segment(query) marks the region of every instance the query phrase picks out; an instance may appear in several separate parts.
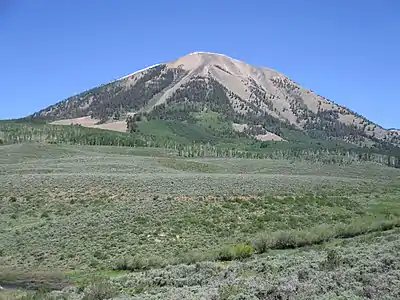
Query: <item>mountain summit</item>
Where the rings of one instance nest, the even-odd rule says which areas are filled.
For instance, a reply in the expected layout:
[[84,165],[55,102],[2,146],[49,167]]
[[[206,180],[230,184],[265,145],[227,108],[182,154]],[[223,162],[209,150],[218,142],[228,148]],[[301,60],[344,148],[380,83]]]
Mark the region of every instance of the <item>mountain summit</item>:
[[[58,124],[80,123],[89,126],[97,126],[109,129],[125,130],[125,117],[130,114],[144,115],[146,120],[158,119],[185,122],[196,121],[196,116],[205,112],[216,114],[219,120],[223,120],[229,123],[233,131],[241,131],[259,139],[289,140],[300,133],[311,138],[321,140],[339,140],[360,146],[393,145],[400,145],[400,132],[385,129],[362,116],[315,93],[311,90],[303,87],[283,74],[269,68],[253,66],[241,61],[225,55],[207,52],[194,52],[169,62],[157,64],[124,76],[116,80],[71,97],[44,109],[30,116],[34,118],[46,118]],[[122,124],[119,128],[116,124]]]

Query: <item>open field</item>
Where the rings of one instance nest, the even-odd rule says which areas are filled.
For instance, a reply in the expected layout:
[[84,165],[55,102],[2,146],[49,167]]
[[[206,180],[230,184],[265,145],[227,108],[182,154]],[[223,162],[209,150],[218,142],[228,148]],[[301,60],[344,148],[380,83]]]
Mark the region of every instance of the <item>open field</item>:
[[[395,299],[400,297],[400,260],[397,254],[400,247],[400,170],[370,163],[361,163],[344,166],[284,160],[263,160],[216,158],[180,158],[173,150],[119,147],[19,144],[0,147],[0,284],[35,288],[46,283],[55,289],[74,284],[63,291],[67,299],[107,299],[107,295],[92,296],[103,289],[119,299],[314,299],[320,299],[325,292],[325,299],[362,299],[366,298]],[[105,278],[93,286],[91,282],[95,275]]]

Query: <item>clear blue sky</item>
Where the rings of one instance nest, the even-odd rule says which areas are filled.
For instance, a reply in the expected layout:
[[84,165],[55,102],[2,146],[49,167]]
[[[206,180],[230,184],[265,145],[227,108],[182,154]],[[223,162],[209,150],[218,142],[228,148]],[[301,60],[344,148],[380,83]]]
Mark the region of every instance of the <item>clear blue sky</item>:
[[400,127],[400,57],[400,0],[303,0],[272,1],[266,0],[205,0],[201,1],[165,0],[134,1],[130,0],[0,0],[0,118],[11,118],[25,116],[69,96],[152,64],[170,60],[194,51],[206,51],[222,53],[253,64],[277,69],[303,85],[340,104],[347,106],[386,127]]

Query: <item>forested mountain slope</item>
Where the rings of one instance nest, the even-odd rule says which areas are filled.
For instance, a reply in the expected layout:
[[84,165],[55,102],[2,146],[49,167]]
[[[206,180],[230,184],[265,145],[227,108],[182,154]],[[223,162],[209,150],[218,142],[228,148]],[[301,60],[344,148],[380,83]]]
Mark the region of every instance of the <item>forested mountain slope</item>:
[[137,121],[170,120],[189,123],[198,121],[199,114],[210,113],[218,115],[218,120],[228,125],[222,134],[230,134],[235,131],[241,131],[248,136],[263,140],[297,140],[306,137],[312,139],[341,141],[364,147],[372,147],[384,149],[400,145],[400,131],[385,129],[353,111],[315,93],[311,90],[303,87],[286,76],[274,70],[262,67],[257,67],[221,54],[202,52],[195,52],[169,62],[158,64],[71,97],[44,109],[29,117],[42,118],[67,124],[81,122],[78,120],[91,120],[90,127],[102,126],[107,129],[125,131],[125,120],[127,115],[132,114],[139,116]]

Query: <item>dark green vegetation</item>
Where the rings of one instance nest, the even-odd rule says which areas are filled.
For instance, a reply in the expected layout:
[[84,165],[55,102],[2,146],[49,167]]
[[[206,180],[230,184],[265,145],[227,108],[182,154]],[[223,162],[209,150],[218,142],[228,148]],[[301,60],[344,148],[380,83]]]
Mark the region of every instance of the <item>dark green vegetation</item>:
[[[310,158],[321,161],[346,162],[350,160],[377,161],[392,166],[399,166],[400,148],[400,135],[396,132],[386,130],[355,113],[307,90],[284,76],[273,76],[258,83],[253,77],[241,78],[239,74],[234,75],[219,65],[212,65],[218,70],[240,79],[241,84],[234,87],[209,74],[197,75],[182,66],[173,68],[166,64],[161,64],[129,76],[86,91],[42,110],[24,119],[0,124],[0,143],[14,143],[22,141],[43,140],[53,143],[63,143],[95,145],[145,146],[180,149],[183,156],[216,156],[264,158],[277,156]],[[91,115],[99,124],[112,120],[127,121],[127,130],[130,134],[103,132],[79,128],[69,128],[51,127],[45,122]],[[288,142],[261,142],[255,138],[270,133],[276,134]],[[211,55],[206,61],[212,61],[216,55]],[[234,63],[227,57],[229,65]],[[200,69],[206,66],[201,64]]]
[[132,133],[124,133],[85,127],[76,125],[50,125],[43,121],[33,120],[22,120],[0,121],[0,145],[30,142],[42,142],[54,144],[99,145],[137,147],[154,147],[168,149],[184,157],[220,157],[285,159],[295,161],[309,161],[330,164],[349,164],[369,161],[396,167],[400,166],[400,154],[397,148],[393,148],[389,151],[381,151],[376,149],[356,147],[350,144],[328,141],[323,142],[317,141],[289,142],[263,142],[248,138],[243,134],[231,132],[231,135],[225,135],[231,127],[230,123],[224,121],[218,113],[205,112],[191,114],[195,122],[182,122],[175,120],[165,120],[161,119],[151,120],[135,118],[132,122],[135,129]]
[[[308,136],[320,140],[342,140],[357,145],[362,146],[365,141],[372,141],[372,148],[382,151],[398,151],[400,140],[399,136],[388,136],[383,139],[378,139],[374,133],[369,135],[369,131],[372,131],[379,126],[371,122],[364,117],[354,112],[343,106],[337,105],[337,110],[319,110],[315,113],[309,109],[302,98],[304,96],[299,85],[287,78],[278,80],[271,79],[275,86],[283,90],[289,100],[290,106],[297,118],[296,123],[304,121],[303,132]],[[354,124],[347,124],[340,121],[340,114],[350,114],[361,120],[362,126]],[[393,143],[397,146],[393,148]],[[320,97],[324,100],[328,99]]]
[[[144,115],[148,118],[154,119],[183,121],[191,123],[197,120],[193,113],[200,114],[205,111],[209,111],[214,114],[218,114],[218,121],[229,125],[218,131],[221,136],[232,136],[232,123],[247,124],[249,128],[245,129],[245,136],[263,134],[268,131],[276,134],[290,142],[297,144],[307,144],[310,148],[314,144],[323,144],[329,147],[359,148],[365,140],[372,139],[373,143],[369,148],[373,152],[383,152],[389,154],[400,154],[400,149],[394,146],[395,138],[382,141],[365,133],[366,126],[370,123],[365,120],[365,128],[359,128],[355,125],[347,125],[339,121],[339,112],[321,111],[315,114],[304,105],[301,96],[296,92],[299,88],[290,83],[280,86],[277,82],[271,81],[293,98],[291,103],[298,119],[298,123],[302,120],[306,120],[303,131],[289,122],[280,120],[264,110],[262,105],[271,106],[271,98],[275,97],[264,90],[254,82],[249,87],[254,95],[261,94],[256,97],[257,101],[251,104],[230,91],[216,80],[204,77],[197,77],[182,86],[163,104],[158,105],[149,113]],[[232,98],[237,100],[237,106],[232,106],[231,102]]]
[[[159,65],[147,70],[143,77],[135,78],[130,88],[125,88],[125,82],[114,81],[89,90],[67,99],[33,115],[34,119],[47,110],[51,110],[53,116],[57,114],[57,118],[75,118],[90,115],[103,121],[107,120],[110,118],[119,119],[121,114],[128,111],[135,111],[149,104],[148,102],[155,96],[171,85],[175,81],[180,79],[186,73],[181,69],[167,69],[165,65]],[[52,119],[51,116],[46,119]]]
[[[315,162],[308,160],[246,159],[202,157],[182,158],[178,149],[36,144],[27,143],[1,146],[0,158],[0,284],[17,288],[41,288],[36,292],[28,292],[24,299],[44,299],[57,296],[61,299],[206,299],[395,299],[400,296],[399,282],[400,216],[400,170],[369,162],[354,162],[349,165]],[[49,293],[45,290],[64,288],[61,292]]]
[[[287,141],[306,144],[324,143],[341,147],[369,147],[371,151],[393,155],[399,152],[400,138],[399,134],[382,128],[354,112],[306,89],[283,75],[255,68],[265,77],[261,81],[250,76],[244,77],[241,72],[232,73],[218,65],[209,64],[216,56],[212,55],[206,59],[198,57],[203,63],[199,65],[199,70],[205,67],[224,72],[237,81],[235,85],[223,80],[217,74],[192,72],[184,66],[172,67],[167,64],[161,64],[118,80],[100,86],[71,97],[29,116],[30,119],[55,120],[91,116],[103,123],[109,120],[125,120],[127,113],[135,113],[145,121],[162,120],[171,122],[187,129],[185,137],[190,140],[201,135],[201,141],[237,137],[237,133],[233,132],[232,123],[246,125],[246,129],[240,136],[249,138],[269,132],[275,133]],[[218,115],[218,121],[228,126],[219,127],[217,131],[198,120],[198,115],[205,112]],[[225,58],[228,66],[235,63],[229,58]],[[136,128],[130,130],[136,132]]]

